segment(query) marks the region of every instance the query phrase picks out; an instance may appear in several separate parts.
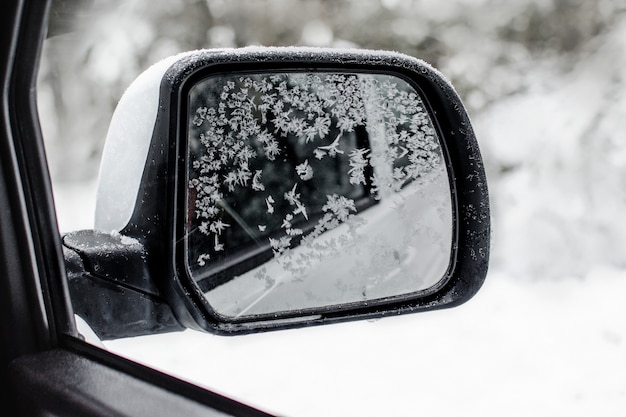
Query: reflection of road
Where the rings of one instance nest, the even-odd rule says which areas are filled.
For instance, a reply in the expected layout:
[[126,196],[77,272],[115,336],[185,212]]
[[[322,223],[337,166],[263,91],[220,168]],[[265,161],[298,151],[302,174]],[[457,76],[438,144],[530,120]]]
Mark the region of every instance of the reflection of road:
[[321,235],[310,246],[304,245],[291,249],[287,255],[272,260],[208,292],[205,296],[220,315],[236,316],[271,313],[349,303],[400,295],[429,288],[441,280],[449,264],[452,233],[451,205],[446,175],[438,175],[426,185],[410,184],[399,193],[389,197],[358,215],[365,223],[351,232],[347,223]]

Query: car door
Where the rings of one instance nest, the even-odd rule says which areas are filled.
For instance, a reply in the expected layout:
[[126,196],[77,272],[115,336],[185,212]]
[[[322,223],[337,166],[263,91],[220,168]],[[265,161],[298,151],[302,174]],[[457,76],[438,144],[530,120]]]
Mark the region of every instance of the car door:
[[2,89],[0,140],[0,285],[2,312],[1,329],[2,387],[3,415],[54,416],[80,416],[268,415],[247,406],[115,356],[81,341],[76,330],[69,302],[61,245],[55,218],[53,201],[35,105],[34,84],[41,44],[47,29],[47,3],[38,1],[3,2],[0,18],[0,74]]

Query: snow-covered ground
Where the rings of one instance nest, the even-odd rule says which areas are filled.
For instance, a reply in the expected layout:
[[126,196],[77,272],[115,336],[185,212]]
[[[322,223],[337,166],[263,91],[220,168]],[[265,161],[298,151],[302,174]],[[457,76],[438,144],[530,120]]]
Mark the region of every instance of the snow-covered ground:
[[[595,266],[584,277],[543,280],[525,280],[513,277],[501,267],[492,268],[481,291],[468,303],[453,309],[377,320],[232,337],[216,336],[190,330],[184,332],[125,339],[106,342],[106,347],[116,353],[196,383],[267,411],[286,416],[378,416],[405,415],[450,416],[619,416],[626,410],[626,271],[610,267]],[[87,183],[83,188],[76,185],[57,189],[57,204],[61,210],[64,204],[72,205],[94,187]],[[88,205],[82,204],[83,214],[60,218],[60,225],[73,229],[88,227]]]
[[293,416],[392,416],[406,415],[449,416],[622,416],[626,407],[626,304],[623,299],[626,288],[626,272],[599,268],[583,280],[519,282],[497,271],[491,271],[484,287],[473,300],[455,309],[378,320],[236,337],[222,337],[188,331],[183,335],[169,334],[108,342],[107,346],[113,351],[280,415]]

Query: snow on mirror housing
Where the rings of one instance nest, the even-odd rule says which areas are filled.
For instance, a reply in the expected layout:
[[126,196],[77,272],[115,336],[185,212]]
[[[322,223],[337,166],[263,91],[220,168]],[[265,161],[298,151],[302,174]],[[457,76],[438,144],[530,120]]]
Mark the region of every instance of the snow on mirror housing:
[[[110,338],[190,327],[225,334],[232,334],[399,314],[455,306],[473,297],[486,276],[489,251],[489,205],[485,175],[477,144],[466,111],[450,84],[433,67],[403,54],[375,51],[296,48],[247,48],[236,50],[195,51],[167,59],[146,71],[125,93],[112,120],[102,164],[96,216],[96,230],[71,233],[64,238],[73,305],[77,314],[89,322],[100,337]],[[118,309],[114,314],[85,300],[96,287],[101,298],[105,286]],[[123,287],[127,302],[110,285]]]

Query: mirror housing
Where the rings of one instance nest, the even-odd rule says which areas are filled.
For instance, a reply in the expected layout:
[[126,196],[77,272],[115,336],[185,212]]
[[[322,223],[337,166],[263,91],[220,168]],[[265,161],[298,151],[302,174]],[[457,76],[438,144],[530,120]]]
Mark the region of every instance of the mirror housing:
[[[178,330],[181,326],[223,334],[237,334],[417,312],[456,306],[470,299],[482,285],[487,272],[490,243],[490,216],[487,184],[479,148],[466,110],[450,83],[437,71],[423,61],[397,53],[361,50],[339,50],[308,48],[253,48],[195,51],[171,57],[151,67],[131,85],[118,104],[107,138],[100,173],[95,230],[72,233],[64,238],[64,245],[82,258],[84,271],[73,281],[81,283],[81,275],[142,294],[141,300],[143,320],[135,321],[135,333]],[[437,283],[426,288],[390,296],[289,309],[282,307],[259,314],[230,315],[218,310],[189,271],[188,246],[186,225],[192,217],[189,213],[189,157],[188,145],[189,91],[198,82],[217,75],[278,73],[311,74],[381,74],[403,80],[413,88],[421,100],[438,139],[449,194],[450,226],[449,262]],[[122,336],[125,319],[99,320],[97,311],[90,310],[86,319],[98,334],[113,338]],[[121,248],[113,260],[98,261],[98,256],[106,256],[104,251],[93,250],[93,241],[110,240],[110,234]],[[74,285],[76,299],[90,296],[99,285]],[[87,315],[80,303],[74,302],[76,314]],[[134,272],[113,274],[108,269]]]

